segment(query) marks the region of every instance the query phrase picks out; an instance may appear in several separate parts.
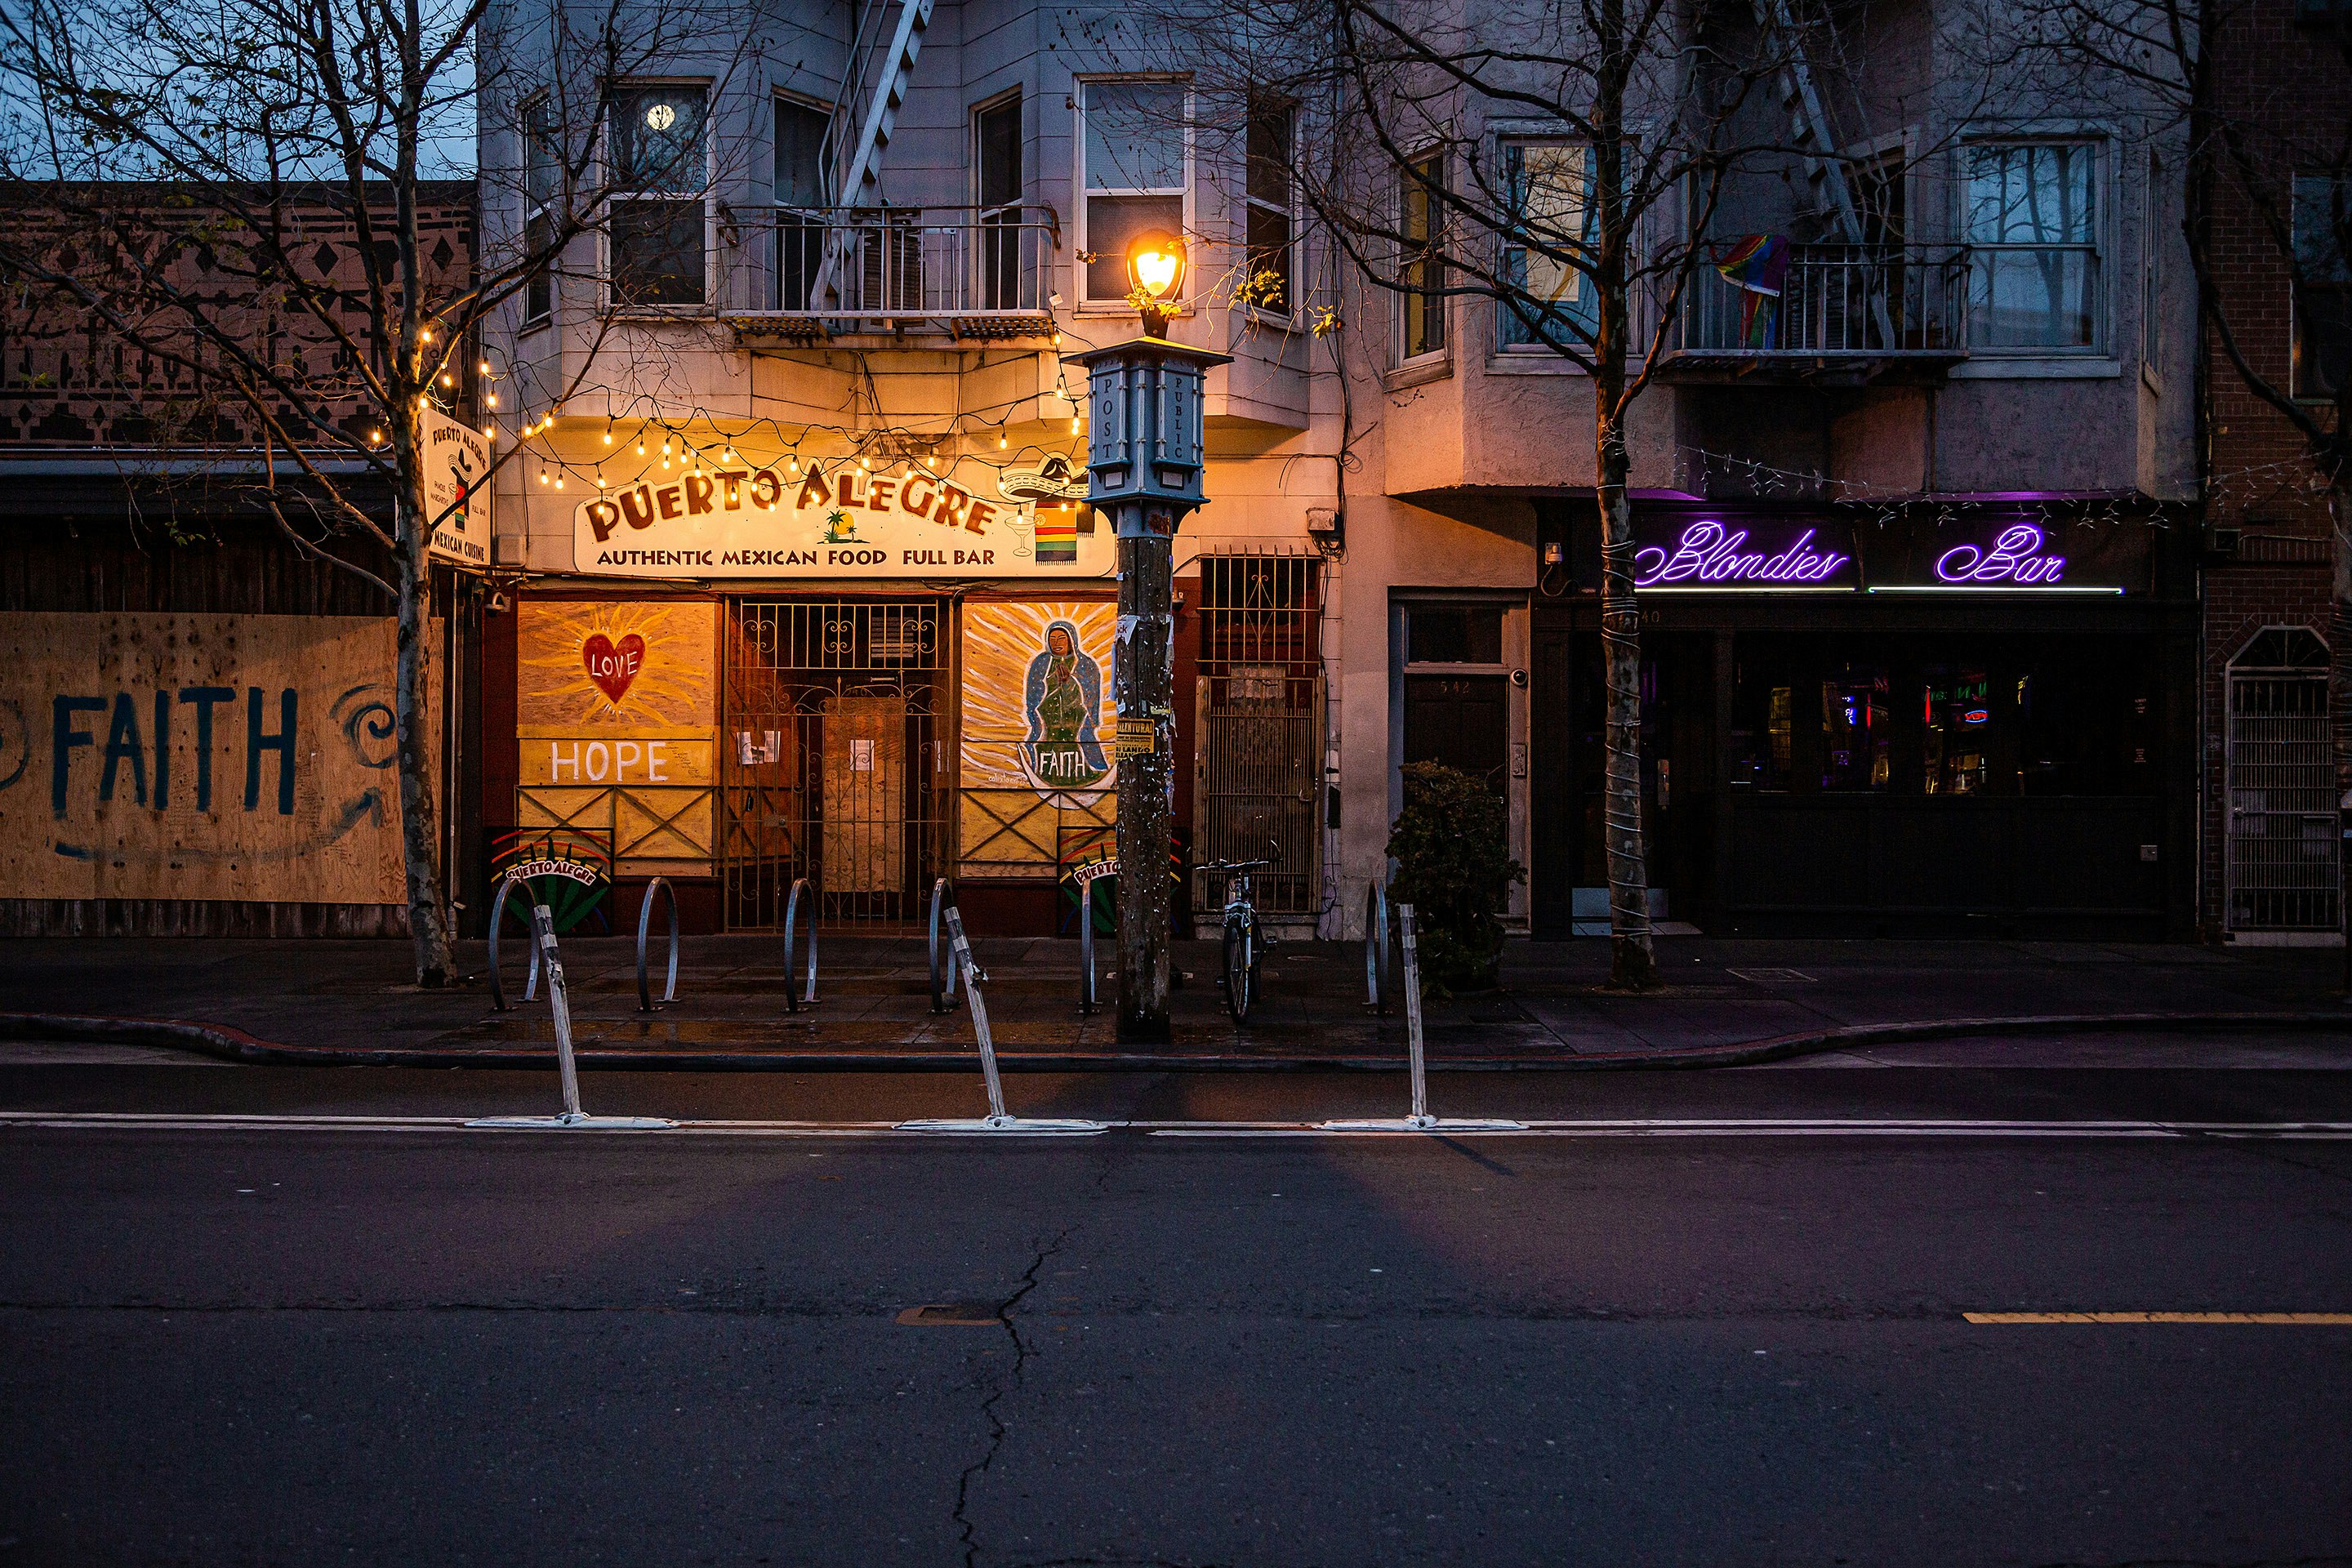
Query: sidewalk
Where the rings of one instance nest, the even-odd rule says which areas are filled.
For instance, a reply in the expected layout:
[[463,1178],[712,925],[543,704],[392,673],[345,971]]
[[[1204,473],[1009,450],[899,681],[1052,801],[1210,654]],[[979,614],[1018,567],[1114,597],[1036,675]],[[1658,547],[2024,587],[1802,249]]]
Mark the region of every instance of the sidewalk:
[[[1426,1035],[1433,1065],[1455,1068],[1723,1066],[1954,1035],[2294,1029],[2352,1051],[2352,1015],[2335,992],[2341,955],[2322,950],[2002,942],[1690,939],[1660,941],[1667,989],[1642,996],[1605,993],[1606,942],[1512,943],[1500,992],[1429,1005]],[[15,941],[0,946],[0,1033],[21,1038],[110,1038],[177,1044],[243,1059],[448,1066],[545,1062],[553,1039],[548,1005],[520,1001],[522,942],[506,945],[511,1013],[491,1012],[481,942],[459,944],[465,984],[432,994],[412,987],[403,942],[89,939]],[[650,1015],[637,1011],[633,942],[571,938],[562,947],[582,1059],[595,1065],[716,1068],[971,1068],[974,1044],[967,1013],[929,1014],[927,951],[920,939],[828,933],[822,940],[818,1006],[787,1014],[780,939],[763,936],[700,937],[685,942],[677,1004]],[[983,939],[976,943],[994,1037],[1008,1066],[1396,1066],[1403,1050],[1403,1019],[1367,1012],[1360,946],[1285,943],[1265,960],[1264,997],[1246,1028],[1232,1025],[1215,982],[1215,943],[1178,943],[1178,962],[1192,977],[1174,996],[1172,1043],[1141,1049],[1117,1041],[1113,984],[1103,984],[1104,1011],[1077,1016],[1076,942]],[[656,942],[651,979],[658,994],[665,956]]]

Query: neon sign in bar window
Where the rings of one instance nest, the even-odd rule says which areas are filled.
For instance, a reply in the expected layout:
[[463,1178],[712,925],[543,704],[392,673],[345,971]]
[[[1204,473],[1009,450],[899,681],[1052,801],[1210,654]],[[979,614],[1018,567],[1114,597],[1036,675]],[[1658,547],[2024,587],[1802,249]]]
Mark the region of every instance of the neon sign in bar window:
[[2043,531],[2031,523],[2017,522],[2005,526],[1990,544],[1963,543],[1942,552],[1935,562],[1936,583],[1871,584],[1870,593],[2012,592],[2123,595],[2123,586],[2066,583],[2067,558],[2046,551]]
[[1715,520],[1691,521],[1671,544],[1649,544],[1636,551],[1633,586],[1649,592],[1851,592],[1853,557],[1847,552],[1824,547],[1811,526],[1754,543],[1748,527],[1728,527]]

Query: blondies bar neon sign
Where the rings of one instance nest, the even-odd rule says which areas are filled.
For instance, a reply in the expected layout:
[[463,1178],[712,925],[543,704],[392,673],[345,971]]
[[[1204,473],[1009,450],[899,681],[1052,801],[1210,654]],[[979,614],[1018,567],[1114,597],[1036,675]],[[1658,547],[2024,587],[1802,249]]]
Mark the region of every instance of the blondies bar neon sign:
[[1816,545],[1814,529],[1807,528],[1776,552],[1768,546],[1750,548],[1748,529],[1727,529],[1718,521],[1708,520],[1691,522],[1671,548],[1656,544],[1636,552],[1634,586],[1638,589],[1744,589],[1762,591],[1846,590],[1850,582],[1833,582],[1852,563],[1852,555]]

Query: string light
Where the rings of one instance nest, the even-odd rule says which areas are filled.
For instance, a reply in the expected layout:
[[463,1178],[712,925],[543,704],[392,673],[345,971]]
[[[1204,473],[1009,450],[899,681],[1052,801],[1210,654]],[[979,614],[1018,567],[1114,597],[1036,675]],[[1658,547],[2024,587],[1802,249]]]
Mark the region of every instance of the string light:
[[539,481],[543,485],[549,484],[551,477],[548,469],[542,466],[539,473]]
[[738,453],[732,446],[729,446],[725,450],[724,455],[725,461],[731,464],[738,460]]
[[481,359],[478,364],[478,370],[479,374],[484,377],[488,377],[492,373],[490,363],[486,359]]
[[486,393],[487,405],[492,409],[496,409],[498,405],[498,396],[495,392]]
[[613,431],[612,426],[609,422],[603,435],[603,444],[608,447],[613,444]]
[[1001,427],[997,446],[1000,450],[1006,450],[1009,447],[1009,438],[1006,433]]
[[635,447],[636,456],[643,457],[646,455],[646,447],[641,432]]

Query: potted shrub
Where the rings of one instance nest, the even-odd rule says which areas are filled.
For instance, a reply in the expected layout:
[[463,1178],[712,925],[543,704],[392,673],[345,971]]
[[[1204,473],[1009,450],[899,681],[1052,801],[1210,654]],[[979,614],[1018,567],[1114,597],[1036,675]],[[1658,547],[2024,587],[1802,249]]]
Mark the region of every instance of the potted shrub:
[[1487,989],[1497,984],[1504,930],[1500,919],[1513,884],[1526,880],[1524,868],[1508,855],[1507,810],[1503,798],[1481,779],[1442,764],[1423,762],[1403,767],[1403,809],[1393,824],[1387,854],[1399,864],[1388,892],[1392,904],[1412,904],[1415,910],[1419,961],[1425,993],[1442,996],[1456,990]]

